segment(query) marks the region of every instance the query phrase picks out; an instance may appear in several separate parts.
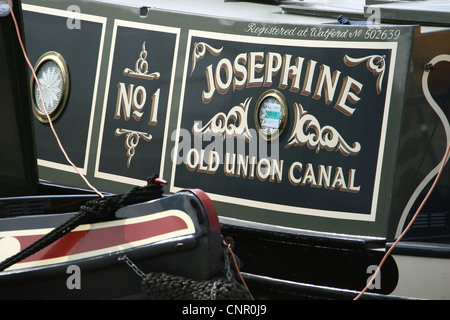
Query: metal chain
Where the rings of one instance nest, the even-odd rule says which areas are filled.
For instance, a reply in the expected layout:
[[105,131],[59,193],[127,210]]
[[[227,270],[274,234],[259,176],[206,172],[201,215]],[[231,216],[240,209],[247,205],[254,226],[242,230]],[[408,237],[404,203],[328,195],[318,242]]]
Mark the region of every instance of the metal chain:
[[125,261],[125,262],[137,275],[143,279],[146,277],[146,274],[137,267],[126,255],[125,255],[118,258],[119,261]]
[[226,247],[224,248],[225,266],[225,271],[228,282],[231,282],[233,278],[231,268],[229,257],[228,247]]
[[211,289],[211,294],[210,292],[211,300],[216,300],[217,290],[217,285],[219,281],[215,281]]

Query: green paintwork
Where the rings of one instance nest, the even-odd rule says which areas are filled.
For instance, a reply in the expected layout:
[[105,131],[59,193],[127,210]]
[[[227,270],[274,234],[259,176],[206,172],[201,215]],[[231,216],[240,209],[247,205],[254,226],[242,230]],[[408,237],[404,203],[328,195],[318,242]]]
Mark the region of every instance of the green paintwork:
[[[153,2],[150,8],[140,8],[139,3],[130,1],[130,5],[112,4],[107,1],[40,1],[26,0],[23,6],[28,49],[32,62],[47,50],[64,51],[71,74],[71,91],[66,109],[54,125],[61,134],[62,141],[77,165],[82,168],[91,183],[101,190],[123,192],[136,183],[143,184],[148,176],[155,171],[170,182],[166,190],[174,192],[181,188],[195,188],[200,184],[215,202],[219,215],[283,227],[333,233],[389,238],[395,236],[404,209],[416,188],[439,162],[444,153],[447,140],[444,126],[426,101],[420,88],[424,64],[440,53],[449,53],[450,33],[446,28],[435,29],[409,25],[383,25],[379,27],[335,25],[336,18],[296,14],[283,14],[280,6],[243,2],[201,1],[185,1]],[[315,214],[313,207],[295,212],[276,201],[278,197],[294,202],[309,186],[297,188],[298,192],[281,192],[279,186],[289,189],[286,168],[283,183],[246,181],[242,178],[213,174],[215,182],[202,186],[206,173],[194,173],[189,184],[176,182],[170,155],[175,146],[172,136],[181,120],[190,115],[178,112],[184,103],[192,108],[195,95],[200,99],[201,92],[184,92],[186,88],[196,88],[188,79],[188,64],[192,63],[191,38],[201,37],[218,38],[229,42],[227,48],[236,46],[234,56],[247,47],[267,44],[271,48],[279,47],[281,56],[297,42],[305,46],[305,54],[312,55],[314,47],[324,46],[323,52],[335,54],[334,47],[341,48],[342,53],[353,54],[358,46],[373,55],[378,47],[392,54],[392,69],[383,76],[391,84],[390,93],[382,92],[390,101],[387,105],[388,114],[381,131],[386,137],[374,136],[381,144],[382,158],[370,160],[378,163],[379,184],[374,187],[377,198],[373,203],[376,207],[370,215],[339,213],[333,218],[333,212]],[[125,109],[116,109],[122,93],[134,91],[135,96],[129,96],[139,108],[145,90],[147,102],[158,98],[154,80],[124,80],[123,66],[114,64],[122,58],[130,69],[134,66],[143,47],[139,36],[156,37],[158,33],[167,35],[156,43],[147,43],[149,73],[166,67],[172,72],[159,96],[160,102],[167,105],[157,125],[148,125],[154,143],[159,143],[158,149],[149,151],[146,163],[133,171],[139,160],[137,155],[126,164],[125,132],[121,137],[120,147],[109,148],[98,143],[115,140],[110,129],[104,136],[104,129],[118,119],[123,120]],[[40,178],[81,187],[85,184],[66,164],[45,124],[35,122]],[[338,128],[369,138],[372,123],[351,122],[352,114],[344,115],[322,102],[322,106],[330,111],[330,120],[352,128]],[[203,106],[208,115],[203,121],[203,125],[217,112],[226,112],[244,100],[239,94],[244,91],[235,90],[236,99],[221,110],[214,104]],[[168,47],[159,57],[170,62],[172,66],[152,64],[152,50],[166,43]],[[433,88],[438,96],[449,87],[446,72],[432,70],[447,83]],[[199,60],[195,76],[205,84],[206,59]],[[257,187],[243,188],[243,198],[231,196],[219,187],[240,190],[246,182]],[[299,147],[289,147],[286,152],[285,166],[299,160],[295,155]],[[341,192],[337,190],[323,190],[322,195],[315,200],[318,205],[327,205],[326,192]],[[291,122],[286,130],[288,136],[294,123],[293,101],[288,101]],[[335,166],[348,168],[353,158],[343,156]],[[120,174],[111,173],[116,169],[114,154],[122,154]],[[321,52],[317,59],[318,65],[335,59]],[[69,12],[79,10],[81,16],[79,29]],[[360,79],[377,80],[366,70],[361,69]],[[254,200],[259,187],[268,201]],[[135,152],[141,152],[146,143],[142,135]],[[116,45],[122,41],[131,44],[135,40],[140,46],[127,47]],[[363,5],[358,13],[349,12],[349,16],[365,17]],[[372,102],[368,100],[356,107],[359,112]],[[347,193],[342,207],[350,205],[351,194]],[[141,121],[148,121],[150,115],[148,110]],[[363,95],[370,89],[364,81]],[[251,97],[254,104],[261,91]],[[223,53],[214,63],[225,57],[234,60]],[[223,96],[214,93],[213,102]],[[316,153],[321,156],[328,151],[322,149]],[[448,185],[449,180],[443,179],[442,186]],[[232,96],[231,89],[223,97]],[[124,93],[122,103],[129,97]],[[350,144],[357,139],[348,138]],[[51,30],[51,36],[44,30]],[[441,62],[438,69],[447,62]],[[117,119],[112,116],[116,111]]]

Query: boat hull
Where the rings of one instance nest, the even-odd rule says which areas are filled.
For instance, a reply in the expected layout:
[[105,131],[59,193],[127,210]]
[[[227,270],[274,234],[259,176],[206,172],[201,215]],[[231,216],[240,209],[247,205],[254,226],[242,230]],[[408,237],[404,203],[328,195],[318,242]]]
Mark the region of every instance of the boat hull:
[[[224,271],[223,248],[217,216],[211,203],[205,205],[200,199],[209,201],[201,191],[196,190],[125,207],[118,210],[113,220],[89,224],[82,224],[58,240],[0,273],[1,299],[101,299],[144,298],[141,288],[142,274],[137,273],[125,262],[132,261],[142,273],[164,272],[170,275],[182,276],[197,281],[206,280],[222,276]],[[18,252],[41,238],[63,221],[77,213],[53,215],[7,218],[3,220],[0,241],[7,242],[11,251],[15,244]],[[36,229],[38,223],[42,228]]]
[[[222,230],[244,262],[243,271],[252,275],[345,290],[358,290],[363,288],[392,241],[401,234],[430,187],[450,139],[446,99],[448,88],[450,32],[441,11],[433,11],[432,27],[419,16],[421,25],[404,23],[404,19],[416,11],[407,4],[401,20],[395,20],[390,13],[400,10],[393,4],[365,5],[361,13],[343,6],[343,14],[356,23],[339,24],[336,8],[330,11],[305,2],[291,3],[278,6],[245,2],[201,0],[185,3],[154,2],[152,7],[141,6],[140,1],[118,4],[113,1],[45,1],[25,0],[23,7],[27,48],[34,65],[45,52],[59,52],[66,60],[71,83],[66,105],[54,123],[63,142],[73,148],[72,156],[77,166],[100,189],[117,193],[144,182],[145,177],[156,172],[169,181],[169,192],[174,193],[187,188],[202,188],[214,202],[220,216]],[[419,241],[425,250],[432,241],[447,246],[449,232],[448,173],[443,174],[430,203],[423,208],[432,222],[414,226],[405,241]],[[59,183],[82,185],[60,154],[46,123],[35,116],[36,150],[40,177]],[[395,294],[416,296],[414,291],[395,291],[403,280],[403,264],[394,256],[387,260],[380,281],[370,292],[387,295]],[[364,23],[378,18],[365,14],[371,9],[381,14],[381,24]],[[437,225],[433,222],[435,217],[443,217]],[[269,134],[275,127],[279,133]]]

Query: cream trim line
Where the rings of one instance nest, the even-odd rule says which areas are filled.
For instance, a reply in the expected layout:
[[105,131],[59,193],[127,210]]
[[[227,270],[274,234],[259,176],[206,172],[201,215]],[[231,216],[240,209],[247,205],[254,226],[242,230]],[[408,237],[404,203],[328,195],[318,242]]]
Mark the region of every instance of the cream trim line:
[[[186,223],[187,227],[186,229],[176,231],[167,233],[137,241],[126,243],[119,245],[67,256],[23,263],[18,263],[5,270],[12,270],[39,266],[64,262],[87,258],[99,255],[111,253],[132,248],[173,238],[190,235],[195,233],[195,226],[192,220],[185,212],[178,210],[169,210],[140,217],[126,219],[122,220],[98,223],[81,225],[71,232],[93,230],[118,226],[122,226],[151,221],[162,218],[173,216],[180,218]],[[53,230],[52,228],[44,228],[40,229],[22,230],[0,232],[0,238],[33,235],[44,235]]]

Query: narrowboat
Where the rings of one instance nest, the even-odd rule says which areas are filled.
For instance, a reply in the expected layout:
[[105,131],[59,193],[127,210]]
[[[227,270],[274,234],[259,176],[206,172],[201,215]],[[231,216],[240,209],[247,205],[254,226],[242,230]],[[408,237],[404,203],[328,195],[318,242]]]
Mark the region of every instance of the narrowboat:
[[[202,276],[224,272],[225,256],[220,237],[240,259],[242,275],[254,299],[450,299],[450,238],[449,221],[450,177],[447,166],[450,132],[448,118],[450,110],[450,4],[446,1],[361,0],[349,1],[235,1],[217,0],[169,1],[69,0],[14,0],[14,7],[21,9],[25,48],[37,74],[23,76],[19,103],[30,107],[15,117],[23,121],[19,131],[33,135],[17,154],[22,162],[9,159],[16,169],[23,163],[36,163],[25,186],[31,195],[44,186],[71,186],[66,190],[87,190],[86,183],[67,161],[51,129],[53,125],[75,168],[97,189],[112,196],[124,194],[134,186],[145,187],[153,174],[166,181],[167,195],[158,201],[171,206],[180,197],[192,198],[191,189],[201,189],[217,211],[219,227],[214,226],[216,243],[196,255],[213,255],[215,271],[204,271]],[[39,97],[38,82],[46,86],[45,109]],[[2,139],[14,145],[12,132]],[[175,272],[184,273],[184,263],[180,263]],[[195,216],[205,207],[197,202]],[[152,266],[138,259],[150,273]],[[12,171],[4,164],[5,177]],[[185,277],[200,278],[186,271]]]
[[[39,176],[32,119],[33,115],[29,75],[26,64],[27,54],[24,50],[23,17],[20,2],[14,2],[13,7],[1,5],[0,28],[0,73],[3,116],[1,122],[4,134],[1,140],[2,153],[0,183],[0,299],[46,299],[191,299],[196,300],[219,299],[250,299],[251,295],[242,279],[239,284],[235,277],[239,274],[238,259],[223,239],[216,209],[210,198],[200,189],[191,188],[169,195],[164,193],[163,185],[168,183],[156,174],[151,175],[145,184],[132,187],[126,194],[98,191],[81,173],[80,178],[91,188],[82,188],[46,181]],[[48,55],[49,70],[33,72],[41,85],[42,96],[39,104],[49,110],[53,106],[47,96],[61,98],[55,90],[59,86],[58,67],[53,55]],[[47,123],[52,124],[51,112],[47,112]],[[53,138],[60,142],[57,132]],[[61,147],[61,151],[67,155],[65,148]]]

